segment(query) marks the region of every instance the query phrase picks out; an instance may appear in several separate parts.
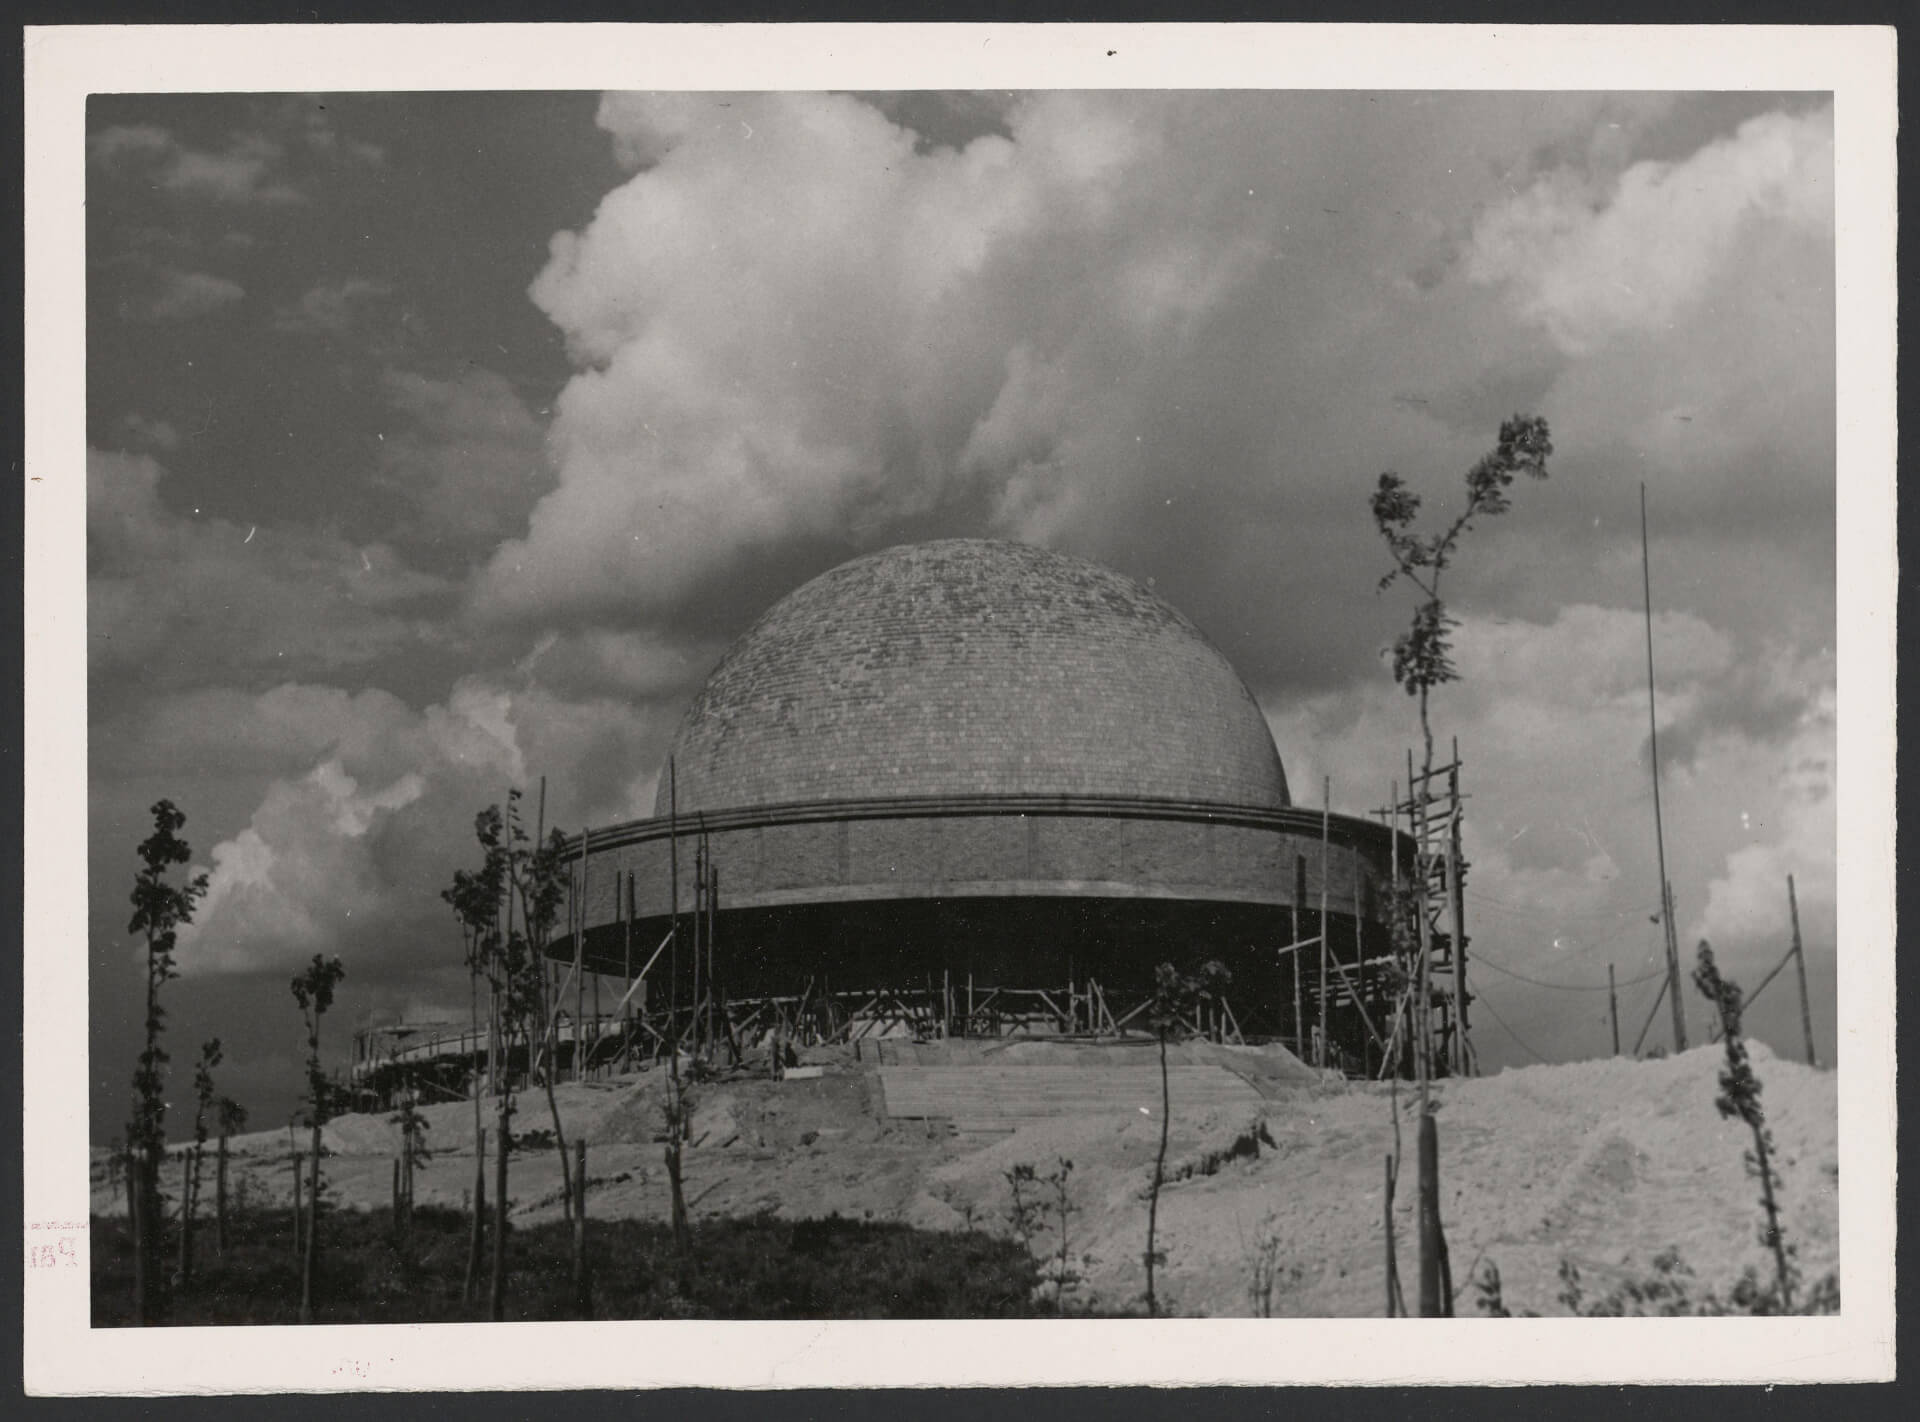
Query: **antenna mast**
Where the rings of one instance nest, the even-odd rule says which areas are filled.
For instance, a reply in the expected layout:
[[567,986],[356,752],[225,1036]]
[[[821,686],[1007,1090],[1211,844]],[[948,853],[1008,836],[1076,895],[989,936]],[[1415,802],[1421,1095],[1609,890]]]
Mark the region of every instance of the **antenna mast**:
[[1650,577],[1645,484],[1643,480],[1640,485],[1640,504],[1643,560],[1643,589],[1646,635],[1650,744],[1657,855],[1661,895],[1661,917],[1664,933],[1669,995],[1671,1003],[1675,1052],[1687,1049],[1687,1033],[1680,979],[1679,954],[1673,912],[1673,905],[1664,852],[1664,836],[1661,806],[1651,611]]

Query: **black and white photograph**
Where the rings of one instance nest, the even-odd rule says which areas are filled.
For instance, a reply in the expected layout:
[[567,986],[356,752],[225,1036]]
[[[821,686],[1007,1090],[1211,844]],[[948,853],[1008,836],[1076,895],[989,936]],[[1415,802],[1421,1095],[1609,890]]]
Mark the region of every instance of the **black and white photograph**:
[[[292,30],[247,71],[240,38],[142,82],[136,32],[42,33],[29,52],[28,542],[27,1281],[43,1391],[780,1383],[738,1339],[786,1339],[798,1379],[1178,1381],[1158,1320],[1216,1320],[1182,1347],[1313,1336],[1312,1357],[1194,1363],[1198,1376],[1357,1378],[1402,1329],[1397,1377],[1891,1376],[1892,1006],[1892,37],[1877,31],[1754,32],[1686,74],[1667,36],[1616,31],[1586,52],[1548,30],[1479,38],[1530,54],[1471,57],[1470,37],[1218,27],[1149,54],[1170,27],[956,27],[912,51],[888,34],[728,33],[533,30],[348,79],[343,36]],[[535,1359],[510,1323],[655,1324],[685,1345]],[[962,1357],[939,1320],[995,1320],[1003,1357]],[[886,1358],[850,1364],[879,1322],[921,1324]],[[1420,1321],[1474,1318],[1466,1354]]]

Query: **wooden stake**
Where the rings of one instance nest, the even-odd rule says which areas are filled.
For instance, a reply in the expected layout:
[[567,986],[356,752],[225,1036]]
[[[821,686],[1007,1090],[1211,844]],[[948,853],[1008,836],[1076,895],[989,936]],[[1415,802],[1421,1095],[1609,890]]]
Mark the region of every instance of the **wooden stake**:
[[1809,1001],[1803,944],[1797,907],[1797,895],[1793,875],[1788,875],[1788,883],[1792,931],[1792,950],[1795,958],[1806,1061],[1809,1066],[1817,1065]]
[[1617,1057],[1620,1053],[1619,1021],[1617,996],[1614,965],[1609,961],[1608,968],[1608,984],[1610,1017],[1612,1044],[1612,1054]]

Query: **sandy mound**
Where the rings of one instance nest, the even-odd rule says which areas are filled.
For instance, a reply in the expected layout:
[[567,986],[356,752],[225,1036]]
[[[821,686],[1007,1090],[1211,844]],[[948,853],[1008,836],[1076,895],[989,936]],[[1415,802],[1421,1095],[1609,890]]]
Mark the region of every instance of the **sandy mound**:
[[[1715,1111],[1717,1047],[1658,1061],[1607,1060],[1531,1068],[1438,1086],[1443,1212],[1462,1312],[1474,1311],[1468,1281],[1482,1258],[1498,1262],[1510,1306],[1557,1312],[1559,1261],[1573,1259],[1596,1291],[1676,1246],[1705,1286],[1726,1286],[1746,1265],[1762,1263],[1755,1187],[1743,1165],[1748,1131]],[[747,1072],[693,1084],[686,1190],[695,1215],[841,1216],[901,1220],[928,1228],[1007,1230],[1008,1171],[1027,1163],[1043,1173],[1071,1160],[1071,1253],[1092,1255],[1080,1295],[1108,1308],[1131,1305],[1142,1287],[1146,1200],[1160,1126],[1154,1113],[1028,1120],[1009,1130],[955,1132],[947,1122],[887,1120],[876,1068],[881,1064],[1146,1064],[1158,1060],[1151,1043],[1086,1045],[1032,1040],[817,1049],[807,1055],[825,1074],[786,1082]],[[1184,1110],[1176,1094],[1161,1211],[1162,1298],[1183,1314],[1246,1314],[1252,1257],[1270,1236],[1283,1279],[1272,1300],[1276,1314],[1377,1316],[1385,1293],[1381,1219],[1384,1158],[1394,1145],[1387,1086],[1325,1080],[1284,1052],[1187,1043],[1170,1060],[1226,1067],[1255,1085],[1262,1100],[1250,1109]],[[1837,1267],[1835,1076],[1775,1058],[1757,1042],[1751,1046],[1777,1148],[1786,1228],[1809,1278]],[[589,1142],[590,1210],[597,1216],[665,1217],[663,1073],[645,1072],[610,1083],[562,1085],[556,1093],[569,1139]],[[397,1133],[387,1116],[350,1116],[327,1126],[329,1188],[350,1206],[384,1207]],[[473,1180],[471,1103],[427,1107],[434,1158],[416,1185],[421,1201],[460,1205]],[[284,1202],[291,1189],[285,1130],[237,1140],[236,1187],[258,1201]],[[510,1189],[517,1217],[539,1220],[559,1213],[559,1163],[550,1145],[515,1153]],[[1413,1288],[1413,1138],[1409,1091],[1400,1090],[1405,1162],[1395,1210],[1404,1288]],[[551,1131],[544,1092],[519,1095],[515,1134]],[[94,1209],[125,1207],[95,1160]]]

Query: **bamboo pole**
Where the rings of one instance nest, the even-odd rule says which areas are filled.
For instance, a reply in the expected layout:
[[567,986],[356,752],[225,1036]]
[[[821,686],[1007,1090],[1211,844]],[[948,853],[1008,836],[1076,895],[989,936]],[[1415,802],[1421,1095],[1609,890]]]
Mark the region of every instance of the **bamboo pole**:
[[1397,1272],[1395,1226],[1393,1216],[1395,1189],[1394,1157],[1389,1151],[1384,1158],[1383,1220],[1385,1257],[1385,1317],[1396,1317]]
[[1671,979],[1663,976],[1660,987],[1646,1021],[1636,1039],[1633,1054],[1637,1059],[1644,1040],[1671,985]]
[[[623,1005],[625,1009],[622,1036],[622,1073],[630,1073],[632,1068],[632,1009],[627,1004],[630,998],[633,984],[632,955],[632,935],[635,910],[634,874],[630,869],[625,876],[624,897],[622,905],[624,919],[623,974]],[[616,892],[621,888],[616,880]]]
[[1368,1035],[1362,1037],[1362,1057],[1363,1077],[1371,1077],[1371,1065],[1368,1053],[1368,1042],[1376,1035],[1362,998],[1362,993],[1366,980],[1366,957],[1363,935],[1361,880],[1362,875],[1359,848],[1356,843],[1351,849],[1352,879],[1352,911],[1355,954],[1354,980],[1347,984],[1355,999],[1356,1008],[1368,1024]]
[[691,1017],[689,1027],[691,1055],[698,1057],[701,1048],[702,968],[705,951],[705,896],[707,885],[705,859],[705,842],[703,835],[695,839],[695,874],[693,912],[693,971],[690,997]]
[[1328,967],[1330,935],[1328,931],[1328,881],[1330,834],[1330,777],[1323,777],[1323,807],[1320,876],[1319,936],[1320,942],[1318,989],[1319,996],[1316,1064],[1324,1069],[1329,1048],[1328,1031]]
[[1814,1038],[1812,1029],[1803,943],[1797,906],[1797,894],[1793,875],[1788,875],[1788,884],[1792,932],[1792,949],[1797,971],[1801,1019],[1806,1061],[1809,1066],[1817,1066]]
[[[1299,953],[1290,954],[1289,975],[1291,980],[1294,1029],[1294,1048],[1303,1061],[1307,1059],[1301,978],[1301,962]],[[1296,853],[1292,902],[1290,908],[1290,944],[1297,945],[1301,942],[1300,921],[1301,908],[1305,895],[1305,857]]]
[[1450,826],[1447,867],[1454,960],[1453,986],[1454,1006],[1454,1069],[1456,1075],[1465,1076],[1469,1072],[1468,1039],[1467,939],[1464,918],[1463,856],[1459,786],[1460,757],[1457,736],[1452,741],[1452,762],[1449,768]]
[[1643,601],[1646,635],[1651,770],[1656,828],[1656,847],[1661,890],[1661,904],[1668,973],[1668,985],[1673,1017],[1674,1048],[1677,1053],[1687,1049],[1687,1037],[1676,930],[1674,925],[1671,889],[1664,852],[1664,834],[1661,808],[1650,584],[1650,557],[1647,531],[1646,490],[1644,480],[1640,486],[1640,504],[1643,562]]
[[579,867],[579,904],[576,919],[575,948],[575,1003],[573,1029],[574,1045],[573,1075],[575,1081],[585,1080],[583,1055],[585,1040],[583,1023],[585,996],[584,975],[585,971],[584,944],[586,933],[589,829],[582,827]]
[[670,923],[669,1006],[667,1042],[670,1054],[670,1070],[677,1085],[679,1042],[677,1010],[678,970],[678,931],[677,782],[674,757],[669,755],[669,786]]
[[[1390,781],[1389,806],[1390,881],[1393,907],[1389,920],[1389,946],[1397,967],[1399,964],[1399,943],[1396,936],[1401,908],[1400,876],[1401,860],[1399,849],[1399,805],[1397,781]],[[1394,1023],[1381,1075],[1385,1076],[1397,1069],[1400,1012],[1397,1002],[1394,1013]]]
[[718,993],[716,977],[718,874],[709,842],[707,849],[708,874],[707,911],[707,979],[706,1034],[710,1052],[716,1052],[714,1018]]

